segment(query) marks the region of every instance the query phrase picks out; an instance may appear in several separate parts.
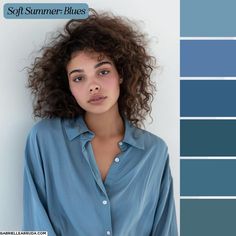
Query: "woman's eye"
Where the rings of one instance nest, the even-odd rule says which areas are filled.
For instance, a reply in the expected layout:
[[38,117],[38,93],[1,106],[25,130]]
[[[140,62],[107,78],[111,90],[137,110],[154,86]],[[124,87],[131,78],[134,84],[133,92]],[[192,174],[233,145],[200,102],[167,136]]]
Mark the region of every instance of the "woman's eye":
[[110,73],[111,72],[107,70],[103,70],[98,73],[101,75],[106,75]]
[[73,78],[74,83],[75,82],[78,82],[82,80],[84,78],[80,76],[77,77]]

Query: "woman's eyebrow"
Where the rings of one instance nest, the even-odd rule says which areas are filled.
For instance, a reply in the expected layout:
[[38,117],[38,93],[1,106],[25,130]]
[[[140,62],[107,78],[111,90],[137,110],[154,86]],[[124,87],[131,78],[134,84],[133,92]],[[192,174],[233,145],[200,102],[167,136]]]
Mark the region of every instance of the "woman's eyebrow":
[[104,64],[108,64],[112,65],[113,64],[109,61],[104,61],[100,62],[93,67],[96,68]]
[[[109,64],[112,65],[112,63],[108,61],[104,61],[100,62],[93,67],[96,68],[97,68],[105,64]],[[70,72],[69,72],[68,76],[69,76],[73,73],[79,72],[77,73],[84,72],[84,70],[82,69],[75,69],[73,70]]]
[[69,76],[73,73],[78,72],[84,72],[84,70],[80,69],[76,69],[72,70],[72,71],[68,73],[68,77]]

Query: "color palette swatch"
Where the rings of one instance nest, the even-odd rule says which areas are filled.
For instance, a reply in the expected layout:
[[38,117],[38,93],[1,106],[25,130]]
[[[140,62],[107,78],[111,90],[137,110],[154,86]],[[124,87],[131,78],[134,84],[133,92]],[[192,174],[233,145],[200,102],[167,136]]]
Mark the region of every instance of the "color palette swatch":
[[236,177],[236,74],[236,37],[236,29],[235,25],[236,19],[236,0],[180,0],[180,78],[180,193],[181,202],[180,211],[180,236],[229,236],[236,235],[235,221],[236,217],[236,187],[235,183]]
[[180,59],[180,73],[181,77],[219,77],[223,76],[228,77],[232,77],[236,76],[236,40],[181,40],[180,43],[181,58]]
[[180,0],[180,13],[181,31],[180,33],[181,37],[232,37],[236,36],[236,26],[235,28],[236,16],[235,12],[236,6],[236,0]]
[[182,80],[180,83],[180,112],[182,117],[236,117],[236,107],[235,103],[236,99],[236,80]]
[[221,159],[209,160],[193,160],[185,159],[180,162],[181,175],[180,173],[181,187],[180,192],[182,196],[236,196],[236,186],[235,182],[236,178],[236,160],[225,160]]
[[220,119],[214,120],[188,120],[184,119],[180,121],[180,134],[181,132],[180,141],[180,152],[181,156],[236,156],[236,120],[218,120]]
[[236,235],[236,228],[235,224],[236,214],[236,199],[181,199],[180,206],[181,210],[180,217],[180,236],[232,236]]

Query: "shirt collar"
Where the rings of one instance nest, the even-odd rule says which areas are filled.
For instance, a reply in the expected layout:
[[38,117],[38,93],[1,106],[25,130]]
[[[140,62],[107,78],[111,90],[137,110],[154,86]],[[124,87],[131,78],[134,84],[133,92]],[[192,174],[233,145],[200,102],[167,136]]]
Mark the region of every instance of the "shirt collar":
[[126,119],[125,120],[125,133],[123,141],[124,142],[130,145],[140,149],[144,149],[144,139],[143,130],[135,127]]
[[[70,141],[79,136],[81,140],[82,139],[91,139],[94,137],[94,133],[88,129],[88,128],[82,116],[79,116],[74,119],[67,119],[63,120],[64,125],[66,133]],[[123,142],[140,149],[144,149],[144,135],[142,135],[144,131],[141,129],[134,127],[126,118],[124,119],[125,123],[125,132],[124,139],[120,142]]]
[[82,138],[84,138],[85,137],[85,133],[87,133],[91,135],[94,135],[94,133],[88,129],[88,128],[82,116],[79,116],[74,119],[66,119],[63,121],[66,133],[70,141],[79,136]]

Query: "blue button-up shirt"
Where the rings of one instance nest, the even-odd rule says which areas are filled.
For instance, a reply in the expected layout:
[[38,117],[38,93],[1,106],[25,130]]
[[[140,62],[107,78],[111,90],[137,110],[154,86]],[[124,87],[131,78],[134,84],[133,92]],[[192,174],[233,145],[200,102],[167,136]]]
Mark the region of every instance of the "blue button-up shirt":
[[102,180],[93,152],[91,143],[94,133],[89,130],[81,116],[75,119],[63,119],[59,118],[42,120],[33,126],[28,137],[25,152],[24,185],[24,215],[23,230],[37,230],[48,231],[49,236],[104,236],[108,235],[121,236],[177,236],[177,230],[172,181],[169,165],[167,147],[164,141],[151,133],[134,127],[125,119],[125,134],[123,140],[118,144],[121,150],[120,154],[115,157],[104,182]]

